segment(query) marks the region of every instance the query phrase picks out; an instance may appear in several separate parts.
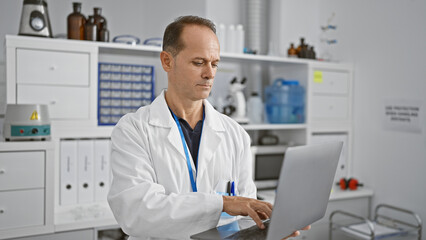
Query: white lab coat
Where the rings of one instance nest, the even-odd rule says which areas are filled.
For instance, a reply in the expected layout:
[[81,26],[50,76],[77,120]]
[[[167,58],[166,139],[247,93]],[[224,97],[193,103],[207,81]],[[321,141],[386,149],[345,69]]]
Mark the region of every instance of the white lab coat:
[[250,138],[243,128],[233,120],[217,111],[204,99],[205,117],[199,151],[198,168],[197,173],[191,158],[192,169],[196,180],[198,192],[192,192],[186,159],[179,131],[166,103],[163,91],[151,105],[141,108],[135,113],[128,114],[119,121],[112,133],[112,148],[111,163],[113,178],[108,200],[115,217],[124,232],[131,236],[132,240],[150,237],[165,239],[187,239],[191,235],[217,226],[223,207],[223,198],[216,192],[225,192],[227,181],[236,181],[236,195],[256,198],[256,188],[252,179],[252,163],[250,147]]

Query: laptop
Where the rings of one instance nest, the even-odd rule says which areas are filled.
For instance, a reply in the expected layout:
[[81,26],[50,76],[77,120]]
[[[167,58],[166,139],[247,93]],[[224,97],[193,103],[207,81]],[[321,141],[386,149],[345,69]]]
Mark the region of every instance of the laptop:
[[191,236],[191,239],[261,239],[272,240],[281,239],[292,234],[294,231],[299,230],[307,226],[324,217],[332,187],[335,174],[342,148],[343,142],[329,142],[325,143],[294,147],[290,147],[286,150],[277,187],[274,206],[270,220],[265,222],[266,229],[262,230],[255,225],[253,220],[251,220],[252,224],[247,223],[247,219],[240,220],[199,233]]

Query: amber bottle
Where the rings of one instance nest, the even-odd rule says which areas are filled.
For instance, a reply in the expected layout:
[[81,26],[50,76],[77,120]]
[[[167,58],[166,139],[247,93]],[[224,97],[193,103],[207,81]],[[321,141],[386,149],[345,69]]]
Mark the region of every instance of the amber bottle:
[[106,19],[101,15],[102,9],[98,7],[96,8],[94,8],[94,14],[93,16],[95,25],[97,26],[97,41],[101,41],[100,37],[101,35],[100,31],[103,29],[104,29],[104,25],[106,25]]
[[98,31],[97,26],[95,23],[94,18],[93,16],[89,16],[89,18],[86,23],[85,26],[85,38],[83,39],[91,41],[96,41],[98,36]]
[[305,42],[305,39],[304,38],[300,38],[300,44],[297,48],[296,51],[297,55],[299,55],[302,49],[305,44],[304,40]]
[[290,47],[288,50],[288,57],[297,57],[297,52],[295,48],[294,49],[294,44],[292,43],[291,42]]
[[84,40],[84,35],[86,19],[84,15],[82,14],[81,13],[81,3],[79,2],[73,2],[73,13],[69,14],[67,18],[67,31],[68,39],[73,39]]
[[106,23],[105,24],[104,22],[103,27],[100,31],[99,37],[99,41],[104,42],[109,42],[109,31],[108,31]]

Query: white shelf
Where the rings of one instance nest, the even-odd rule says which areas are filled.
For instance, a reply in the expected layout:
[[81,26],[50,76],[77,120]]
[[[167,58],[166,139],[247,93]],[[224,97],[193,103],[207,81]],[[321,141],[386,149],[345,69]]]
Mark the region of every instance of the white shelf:
[[242,125],[242,127],[246,130],[281,130],[306,129],[308,125],[304,124],[249,124],[247,125]]

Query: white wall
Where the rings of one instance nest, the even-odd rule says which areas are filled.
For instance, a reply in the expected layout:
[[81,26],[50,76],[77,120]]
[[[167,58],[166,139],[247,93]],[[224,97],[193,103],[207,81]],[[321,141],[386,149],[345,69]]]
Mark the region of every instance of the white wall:
[[354,174],[373,188],[375,192],[373,205],[380,203],[388,203],[407,208],[419,213],[422,219],[426,222],[426,187],[422,184],[426,182],[426,117],[422,122],[422,133],[414,133],[391,131],[383,129],[382,115],[384,111],[384,100],[391,99],[421,100],[424,114],[426,109],[426,72],[424,56],[426,56],[426,29],[424,25],[426,21],[426,2],[422,0],[399,1],[395,0],[357,1],[323,0],[322,14],[334,8],[339,17],[339,24],[342,30],[339,34],[340,42],[335,54],[337,58],[354,63],[355,69],[354,142]]
[[[333,59],[354,64],[354,134],[353,175],[374,190],[373,207],[380,203],[387,203],[410,209],[420,214],[421,218],[426,221],[426,164],[426,117],[421,120],[422,132],[416,133],[384,130],[382,119],[384,109],[384,100],[392,99],[418,100],[422,102],[423,117],[426,112],[426,46],[426,1],[422,0],[401,1],[397,0],[359,0],[355,1],[345,0],[286,0],[282,2],[283,11],[288,14],[284,19],[282,25],[287,27],[283,28],[281,36],[283,40],[294,41],[295,36],[308,36],[308,43],[319,31],[318,26],[325,24],[332,12],[336,12],[335,23],[338,27],[333,36],[338,39],[338,44],[331,48]],[[314,10],[319,12],[317,21],[312,21],[306,15]],[[303,19],[307,19],[304,24],[299,24]],[[320,45],[318,51],[323,50]]]

